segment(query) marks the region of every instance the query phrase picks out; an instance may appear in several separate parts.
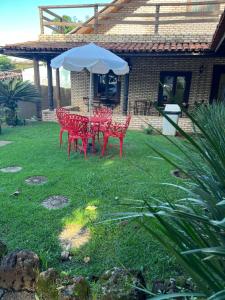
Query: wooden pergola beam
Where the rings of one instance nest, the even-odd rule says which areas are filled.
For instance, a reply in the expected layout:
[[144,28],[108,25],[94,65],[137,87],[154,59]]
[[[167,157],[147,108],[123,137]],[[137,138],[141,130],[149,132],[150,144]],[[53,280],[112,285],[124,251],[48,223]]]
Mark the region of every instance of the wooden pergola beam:
[[[144,1],[138,0],[138,4],[142,6],[150,7],[158,5],[163,6],[190,6],[197,5],[195,6],[202,5],[208,5],[221,4],[225,3],[225,1],[224,0],[210,1],[201,1],[181,2],[164,2],[150,3],[146,3],[146,1]],[[44,10],[49,9],[55,9],[84,8],[94,8],[96,5],[100,7],[106,7],[104,8],[111,7],[116,7],[121,8],[127,5],[126,4],[108,3],[96,3],[94,4],[87,4],[67,5],[53,5],[43,6],[39,6],[39,8]]]

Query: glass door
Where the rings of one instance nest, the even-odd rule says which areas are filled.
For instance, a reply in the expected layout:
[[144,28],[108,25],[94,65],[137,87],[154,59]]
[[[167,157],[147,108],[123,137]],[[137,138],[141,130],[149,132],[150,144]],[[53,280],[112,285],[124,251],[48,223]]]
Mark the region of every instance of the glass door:
[[161,72],[160,76],[159,97],[158,102],[160,106],[162,106],[166,104],[176,104],[183,105],[184,103],[187,104],[189,96],[191,80],[191,72]]
[[225,104],[225,65],[215,65],[213,71],[213,77],[212,82],[210,99],[210,103],[215,102],[213,101],[224,102]]

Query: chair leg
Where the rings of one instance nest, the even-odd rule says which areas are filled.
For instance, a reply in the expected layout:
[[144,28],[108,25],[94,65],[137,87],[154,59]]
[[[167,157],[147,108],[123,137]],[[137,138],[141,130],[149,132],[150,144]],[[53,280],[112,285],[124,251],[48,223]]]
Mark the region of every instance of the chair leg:
[[85,160],[87,157],[87,147],[88,141],[86,139],[82,139],[82,146],[84,154]]
[[94,154],[95,150],[95,135],[93,135],[92,140],[92,151]]
[[77,153],[78,142],[77,138],[75,141],[75,150]]
[[106,147],[108,143],[108,136],[104,135],[103,146],[102,151],[102,155],[103,157],[106,149]]
[[120,158],[122,158],[123,144],[123,138],[120,138]]
[[63,130],[61,128],[60,130],[59,138],[60,142],[60,148],[62,145],[62,140]]
[[72,142],[69,138],[68,143],[68,159],[70,159],[71,145]]

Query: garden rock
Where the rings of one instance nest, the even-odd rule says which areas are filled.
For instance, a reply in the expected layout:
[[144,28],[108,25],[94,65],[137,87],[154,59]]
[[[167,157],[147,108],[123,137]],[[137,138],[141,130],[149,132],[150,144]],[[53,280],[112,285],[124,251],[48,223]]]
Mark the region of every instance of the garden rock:
[[6,255],[7,251],[7,247],[1,240],[0,243],[0,262],[2,258],[4,255]]
[[188,278],[188,279],[182,276],[179,276],[179,277],[167,279],[165,280],[157,280],[153,281],[152,289],[152,293],[157,294],[167,294],[183,292],[191,292],[196,291],[196,287],[193,282],[191,278]]
[[68,251],[63,251],[61,254],[61,259],[62,261],[66,261],[70,259],[70,252]]
[[47,183],[48,179],[46,177],[42,176],[33,176],[28,178],[24,181],[29,185],[41,185]]
[[51,299],[55,299],[57,300],[58,298],[57,281],[59,281],[59,274],[55,269],[51,268],[39,274],[36,290],[37,294],[40,298],[41,299],[49,300]]
[[57,195],[55,196],[51,196],[46,199],[42,202],[42,206],[50,210],[59,209],[64,207],[68,205],[69,203],[69,202],[68,198],[64,196]]
[[11,166],[9,167],[1,168],[0,171],[4,173],[16,173],[21,171],[22,169],[22,167],[18,166]]
[[56,282],[56,281],[59,276],[58,272],[53,268],[49,268],[49,269],[40,273],[39,278],[40,279],[41,279],[48,282]]
[[103,300],[146,300],[146,294],[134,287],[144,288],[146,285],[142,273],[140,272],[117,268],[113,268],[112,270],[107,271],[102,275],[100,279],[101,289],[102,294],[100,299]]
[[35,295],[36,294],[32,292],[32,293],[24,291],[22,292],[5,291],[2,296],[2,298],[0,293],[0,300],[36,300]]
[[18,250],[9,254],[2,259],[0,266],[0,288],[8,290],[21,291],[29,291],[33,292],[35,290],[35,286],[37,279],[39,271],[39,259],[37,255],[33,252],[25,250]]
[[78,277],[73,277],[73,284],[66,286],[60,290],[60,300],[86,300],[90,299],[90,287],[88,282],[84,277],[80,276]]
[[12,141],[0,141],[0,147],[2,147],[12,143]]

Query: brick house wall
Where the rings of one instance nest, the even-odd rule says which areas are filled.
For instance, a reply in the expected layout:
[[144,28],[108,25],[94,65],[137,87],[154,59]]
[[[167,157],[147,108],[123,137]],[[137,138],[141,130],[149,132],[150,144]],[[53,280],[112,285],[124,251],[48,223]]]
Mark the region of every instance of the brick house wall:
[[[130,73],[129,98],[128,106],[131,112],[133,111],[134,104],[136,100],[149,100],[154,101],[158,100],[158,96],[160,76],[160,72],[165,71],[190,71],[192,75],[189,98],[189,103],[190,107],[193,106],[195,101],[199,102],[203,101],[208,103],[210,95],[213,71],[213,66],[219,64],[225,64],[225,58],[191,57],[182,58],[176,57],[149,57],[145,58],[137,57],[131,59],[132,69]],[[86,112],[87,108],[83,101],[83,97],[88,96],[89,90],[89,76],[88,72],[83,72],[79,73],[71,72],[71,105],[75,106],[79,106],[81,111]],[[124,79],[121,75],[121,91],[120,104],[115,111],[117,113],[122,113],[123,105],[123,85]],[[200,73],[201,66],[204,70]]]

